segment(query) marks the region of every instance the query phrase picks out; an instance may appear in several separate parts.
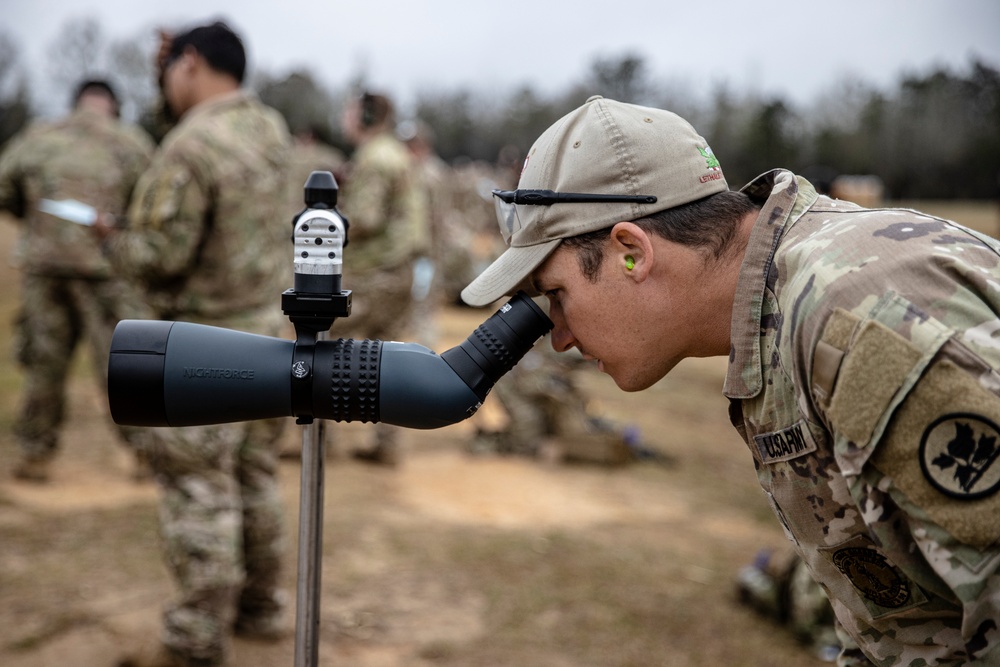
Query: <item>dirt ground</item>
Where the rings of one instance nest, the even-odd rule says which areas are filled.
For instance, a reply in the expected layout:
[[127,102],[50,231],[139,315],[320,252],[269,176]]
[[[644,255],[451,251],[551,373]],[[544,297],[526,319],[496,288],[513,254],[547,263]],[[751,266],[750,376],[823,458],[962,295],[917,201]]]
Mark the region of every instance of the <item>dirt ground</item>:
[[[436,431],[408,431],[402,464],[394,469],[370,467],[345,454],[370,435],[370,425],[333,425],[326,468],[319,665],[370,667],[417,666],[569,666],[823,665],[785,631],[738,604],[734,592],[735,574],[762,548],[782,549],[786,542],[754,479],[751,456],[729,424],[721,388],[725,359],[687,360],[651,390],[626,395],[594,370],[579,376],[603,416],[640,428],[644,442],[669,457],[669,463],[637,462],[614,467],[465,453],[475,424],[468,422]],[[8,354],[18,275],[3,262],[0,268],[0,598],[0,665],[7,667],[110,667],[127,648],[156,639],[160,612],[173,590],[158,549],[155,483],[133,482],[129,455],[109,430],[106,398],[96,390],[85,360],[78,358],[69,388],[69,417],[52,482],[42,486],[15,481],[10,472],[18,453],[10,435],[21,379]],[[285,578],[290,596],[295,594],[300,465],[296,459],[285,459],[281,471],[289,534]],[[274,644],[235,640],[233,664],[248,667],[294,664],[293,617],[287,638]],[[439,320],[443,350],[466,336],[491,313],[479,310],[447,309]],[[7,257],[14,235],[12,224],[0,219],[0,254]],[[489,400],[476,419],[489,424],[505,417]],[[289,425],[287,447],[294,452],[302,438],[297,426]]]

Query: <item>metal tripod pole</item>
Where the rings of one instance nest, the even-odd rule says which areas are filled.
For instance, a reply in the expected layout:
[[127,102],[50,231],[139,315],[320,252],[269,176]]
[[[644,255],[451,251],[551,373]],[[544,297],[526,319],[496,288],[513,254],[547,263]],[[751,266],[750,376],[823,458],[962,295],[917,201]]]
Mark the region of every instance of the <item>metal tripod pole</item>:
[[312,171],[305,184],[303,197],[307,208],[293,218],[294,287],[282,293],[282,309],[295,326],[296,340],[291,369],[293,408],[299,424],[303,425],[297,574],[295,667],[315,667],[318,663],[318,642],[322,572],[325,436],[324,421],[313,419],[311,387],[316,344],[329,338],[328,332],[336,318],[349,316],[351,308],[351,291],[341,289],[343,249],[347,241],[347,222],[336,208],[338,188],[332,172]]
[[[295,667],[315,667],[318,663],[318,640],[320,617],[323,533],[325,437],[325,422],[321,420],[311,420],[303,424],[301,463],[300,504],[298,546],[298,573],[296,602]],[[325,338],[325,334],[320,334],[319,339]]]

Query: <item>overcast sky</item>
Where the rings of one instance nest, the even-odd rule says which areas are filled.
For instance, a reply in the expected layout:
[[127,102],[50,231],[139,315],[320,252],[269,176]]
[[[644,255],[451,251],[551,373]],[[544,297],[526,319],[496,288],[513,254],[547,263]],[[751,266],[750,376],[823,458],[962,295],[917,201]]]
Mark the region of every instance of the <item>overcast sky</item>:
[[858,77],[878,87],[892,86],[903,72],[922,73],[939,64],[963,72],[973,54],[1000,68],[1000,0],[836,0],[824,2],[754,2],[731,0],[680,3],[663,0],[550,1],[542,0],[405,0],[337,2],[333,0],[163,0],[1,0],[0,29],[12,34],[33,77],[44,78],[45,53],[62,26],[71,19],[95,16],[112,40],[148,34],[153,42],[155,26],[179,27],[223,17],[246,39],[252,66],[281,76],[305,65],[330,87],[341,88],[361,70],[372,85],[396,96],[404,107],[420,89],[453,90],[461,86],[482,90],[506,90],[517,84],[530,83],[538,92],[559,91],[584,76],[595,57],[634,54],[644,57],[653,81],[683,85],[701,97],[723,81],[736,91],[779,95],[795,103],[807,104],[844,77]]

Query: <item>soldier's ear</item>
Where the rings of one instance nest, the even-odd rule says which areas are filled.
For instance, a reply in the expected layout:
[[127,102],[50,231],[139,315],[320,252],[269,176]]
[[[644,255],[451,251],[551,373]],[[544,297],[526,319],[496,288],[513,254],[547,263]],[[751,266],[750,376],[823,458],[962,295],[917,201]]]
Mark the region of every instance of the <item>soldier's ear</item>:
[[642,281],[648,276],[652,266],[653,254],[653,244],[647,232],[634,223],[622,221],[616,224],[612,229],[610,237],[609,259],[614,262],[633,280]]
[[174,62],[174,66],[181,68],[184,71],[190,72],[197,68],[207,66],[207,62],[203,56],[192,46],[188,44]]

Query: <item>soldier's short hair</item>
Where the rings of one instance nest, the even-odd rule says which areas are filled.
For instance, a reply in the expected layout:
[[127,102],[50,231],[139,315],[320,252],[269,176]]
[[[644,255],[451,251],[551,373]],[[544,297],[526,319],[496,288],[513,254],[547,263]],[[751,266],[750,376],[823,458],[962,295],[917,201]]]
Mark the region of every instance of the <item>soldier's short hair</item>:
[[[712,258],[718,260],[736,250],[737,229],[740,222],[746,214],[759,208],[747,194],[741,192],[723,191],[693,202],[655,213],[633,221],[636,225],[650,233],[675,243],[705,251]],[[563,244],[576,250],[578,262],[585,277],[592,281],[596,280],[598,271],[603,261],[604,247],[612,228],[607,228],[564,239]]]
[[224,22],[218,21],[211,24],[190,29],[173,37],[166,61],[168,63],[180,57],[188,46],[192,47],[198,54],[202,56],[212,69],[233,76],[239,83],[243,83],[246,67],[246,53],[242,39]]
[[360,111],[360,121],[363,127],[371,127],[388,122],[393,118],[394,110],[391,100],[385,95],[366,91],[359,97]]
[[77,86],[72,99],[72,104],[75,108],[83,95],[95,93],[107,95],[114,103],[116,108],[119,106],[119,100],[114,90],[108,81],[101,79],[90,79],[82,82]]

